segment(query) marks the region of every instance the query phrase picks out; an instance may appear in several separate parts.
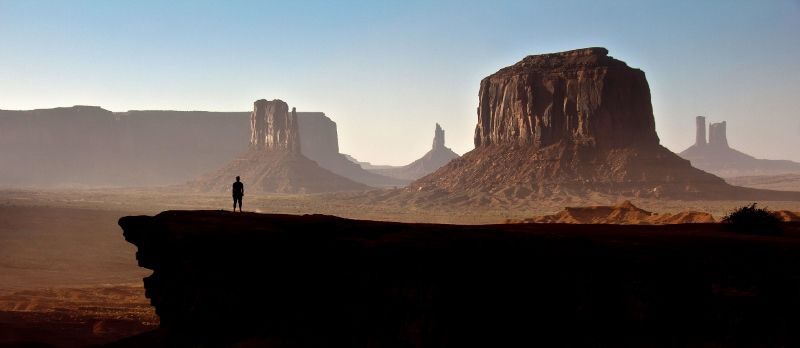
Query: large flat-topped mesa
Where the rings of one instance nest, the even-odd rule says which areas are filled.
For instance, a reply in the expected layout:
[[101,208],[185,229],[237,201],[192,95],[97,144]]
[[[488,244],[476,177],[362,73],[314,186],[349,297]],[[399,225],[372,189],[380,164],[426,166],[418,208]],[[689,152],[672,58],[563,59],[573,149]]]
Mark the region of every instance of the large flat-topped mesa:
[[[656,132],[649,85],[643,72],[609,56],[605,48],[589,48],[552,54],[532,55],[483,79],[480,83],[478,117],[475,133],[475,149],[431,174],[414,182],[406,189],[406,193],[416,195],[427,192],[433,201],[486,204],[549,197],[586,196],[589,192],[617,196],[691,199],[755,199],[800,200],[800,193],[761,191],[730,186],[720,178],[692,167],[689,162],[661,146]],[[724,143],[724,124],[711,129],[710,144]],[[704,144],[705,134],[697,134]]]
[[623,147],[637,144],[654,145],[659,143],[651,105],[649,87],[643,71],[629,67],[623,62],[608,56],[608,51],[603,48],[587,48],[558,53],[529,56],[517,63],[483,79],[480,84],[478,118],[474,139],[476,147],[503,144],[518,144],[545,147],[562,141],[608,147]]

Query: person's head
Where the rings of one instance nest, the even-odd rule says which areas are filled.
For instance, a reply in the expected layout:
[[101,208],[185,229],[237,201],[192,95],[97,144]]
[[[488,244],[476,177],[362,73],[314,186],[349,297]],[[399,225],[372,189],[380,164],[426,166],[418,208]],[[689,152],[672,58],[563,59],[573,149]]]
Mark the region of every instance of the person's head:
[[239,182],[240,181],[240,177],[238,176],[236,176],[236,181]]

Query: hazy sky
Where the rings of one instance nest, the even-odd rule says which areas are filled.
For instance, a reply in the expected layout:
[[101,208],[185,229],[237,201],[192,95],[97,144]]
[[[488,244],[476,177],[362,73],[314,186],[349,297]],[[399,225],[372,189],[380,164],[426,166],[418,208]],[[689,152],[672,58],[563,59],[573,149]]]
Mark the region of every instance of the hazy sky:
[[338,124],[341,151],[372,163],[406,164],[430,149],[435,121],[446,129],[447,144],[460,154],[472,149],[480,79],[529,55],[593,46],[607,47],[613,56],[645,71],[650,84],[658,132],[664,145],[677,152],[694,143],[694,115],[705,115],[712,121],[727,120],[730,144],[757,157],[800,160],[800,2],[796,1],[420,1],[149,1],[72,1],[0,0],[0,109],[35,109],[80,104],[101,106],[110,110],[153,109],[249,111],[254,100],[280,98],[302,111],[323,111]]

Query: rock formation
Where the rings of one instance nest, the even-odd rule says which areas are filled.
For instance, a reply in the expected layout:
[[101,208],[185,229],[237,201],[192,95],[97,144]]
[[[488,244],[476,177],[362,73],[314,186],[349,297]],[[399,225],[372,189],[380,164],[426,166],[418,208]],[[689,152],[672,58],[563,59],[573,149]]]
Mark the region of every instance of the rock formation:
[[245,192],[278,193],[312,193],[341,191],[364,190],[369,187],[333,173],[321,167],[315,162],[302,155],[301,150],[301,140],[295,108],[290,112],[286,103],[280,100],[259,100],[254,103],[254,109],[251,115],[251,136],[250,148],[245,154],[229,163],[221,169],[189,183],[189,186],[197,190],[209,192],[229,192],[233,178],[240,175],[245,185]]
[[786,210],[780,210],[782,211],[778,211],[774,212],[782,221],[787,222],[800,222],[800,212],[794,212]]
[[696,116],[696,137],[695,146],[704,146],[707,144],[706,131],[706,118],[703,116]]
[[399,167],[374,167],[371,171],[392,177],[409,181],[418,179],[435,171],[459,156],[449,148],[445,147],[445,132],[438,123],[436,125],[432,149],[419,159],[407,165]]
[[61,108],[30,110],[0,110],[0,186],[73,187],[141,186],[178,184],[224,164],[248,147],[250,129],[248,119],[250,113],[238,112],[169,111],[149,110],[114,112],[91,106],[74,106]]
[[[284,104],[263,100],[256,112],[225,112],[146,110],[133,110],[125,112],[112,112],[99,107],[87,106],[20,111],[0,110],[0,168],[0,185],[35,185],[39,187],[145,186],[179,184],[220,167],[249,148],[284,148],[297,146],[297,135],[289,139],[290,132],[281,131],[283,124],[288,131],[294,127],[288,124],[293,110],[283,110]],[[338,150],[336,124],[320,112],[295,112],[301,152],[324,168],[357,182],[379,187],[404,185],[409,182],[374,174],[342,160]]]
[[676,214],[657,214],[637,207],[627,200],[619,204],[612,206],[568,207],[556,214],[541,216],[525,219],[521,221],[507,221],[511,223],[558,223],[581,224],[630,224],[649,225],[695,223],[712,223],[716,222],[711,214],[705,212],[689,211],[680,212]]
[[718,123],[713,123],[709,125],[709,134],[708,145],[712,147],[724,148],[728,148],[728,146],[726,131],[726,120]]
[[800,199],[798,194],[761,192],[734,188],[716,176],[700,171],[659,144],[650,99],[650,91],[644,72],[609,56],[605,48],[589,48],[559,53],[529,56],[513,66],[504,68],[480,81],[478,120],[475,132],[475,149],[430,175],[412,183],[405,192],[429,192],[439,199],[481,203],[494,197],[509,200],[560,196],[572,194],[581,196],[592,192],[635,197],[663,197],[687,199],[773,198]]
[[300,133],[300,148],[303,155],[316,162],[322,167],[336,174],[357,182],[374,187],[395,187],[407,185],[411,180],[403,180],[374,173],[366,170],[351,161],[343,154],[339,153],[337,127],[336,123],[321,112],[298,112],[297,117]]
[[518,63],[503,69],[481,81],[479,95],[478,122],[475,133],[475,148],[493,145],[530,145],[537,149],[565,142],[602,148],[619,148],[637,146],[653,146],[658,144],[651,104],[649,88],[644,74],[641,70],[629,68],[625,63],[608,56],[605,48],[589,48],[559,53],[529,56]]
[[800,244],[795,231],[771,238],[748,237],[728,232],[719,224],[690,224],[674,226],[532,225],[528,224],[462,225],[420,224],[352,220],[320,215],[269,215],[215,211],[169,211],[153,216],[125,217],[119,220],[125,239],[137,247],[136,258],[140,266],[154,271],[144,279],[145,292],[160,318],[160,329],[108,346],[112,348],[131,347],[547,347],[657,347],[673,341],[685,346],[736,346],[746,342],[767,342],[776,346],[794,346],[800,308]]
[[713,174],[728,178],[743,176],[764,176],[767,181],[775,181],[767,176],[779,176],[785,174],[800,174],[800,163],[786,160],[774,160],[758,159],[730,147],[728,143],[726,131],[727,127],[726,121],[710,124],[708,128],[708,143],[705,139],[706,126],[704,117],[697,116],[697,129],[698,139],[695,144],[679,154],[683,158],[689,160],[693,166]]
[[300,139],[295,108],[293,108],[289,114],[288,106],[285,102],[278,100],[268,101],[264,99],[255,102],[253,111],[251,114],[251,137],[250,145],[252,149],[260,150],[264,149],[269,150],[286,150],[290,152],[298,152],[300,149]]

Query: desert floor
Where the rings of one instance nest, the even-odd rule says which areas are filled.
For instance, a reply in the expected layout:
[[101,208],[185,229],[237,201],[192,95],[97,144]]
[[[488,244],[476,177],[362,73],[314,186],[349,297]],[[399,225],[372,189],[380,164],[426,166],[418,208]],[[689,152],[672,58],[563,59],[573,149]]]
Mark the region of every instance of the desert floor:
[[[0,189],[0,346],[12,342],[36,341],[57,346],[69,347],[108,342],[155,328],[158,320],[143,292],[142,279],[150,272],[137,266],[134,246],[124,240],[117,221],[120,217],[130,215],[153,215],[165,210],[230,209],[231,199],[228,195],[186,194],[170,189],[43,190],[28,189]],[[495,202],[487,206],[464,207],[430,206],[420,207],[409,204],[383,203],[373,197],[381,197],[379,192],[366,197],[355,194],[301,195],[247,195],[244,210],[267,213],[308,214],[327,214],[357,219],[460,224],[489,224],[557,212],[566,206],[607,205],[622,200],[611,197],[566,197],[556,201],[507,204]],[[735,201],[664,201],[651,200],[632,200],[638,207],[660,213],[690,210],[711,212],[717,219],[732,209],[753,202]],[[769,209],[800,211],[800,202],[758,202]]]

